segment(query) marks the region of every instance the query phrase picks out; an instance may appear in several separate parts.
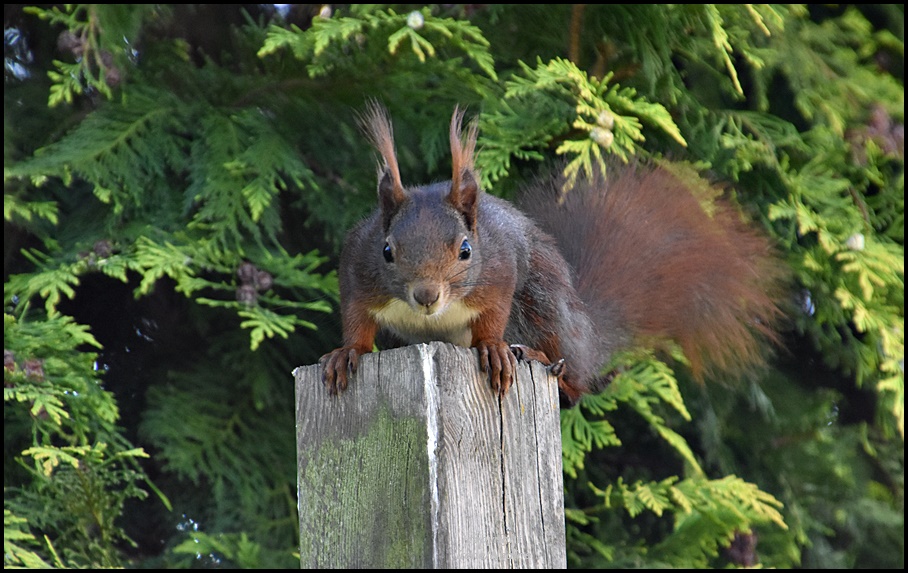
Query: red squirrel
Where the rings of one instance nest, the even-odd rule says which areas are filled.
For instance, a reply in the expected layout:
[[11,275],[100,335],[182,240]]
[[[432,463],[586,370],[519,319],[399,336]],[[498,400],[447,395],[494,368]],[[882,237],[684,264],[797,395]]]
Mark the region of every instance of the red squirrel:
[[374,103],[362,118],[365,131],[382,157],[378,179],[379,208],[349,232],[341,255],[339,277],[344,345],[321,357],[327,389],[333,394],[344,391],[361,355],[372,351],[377,334],[384,331],[396,345],[437,340],[477,348],[481,370],[489,375],[492,388],[503,395],[510,387],[518,360],[541,360],[557,375],[563,405],[572,406],[582,395],[603,389],[606,379],[599,372],[615,352],[636,342],[671,339],[682,347],[696,375],[708,370],[733,371],[759,360],[763,339],[774,337],[772,325],[780,313],[773,294],[780,274],[766,238],[744,224],[729,208],[715,203],[708,215],[685,182],[664,166],[615,166],[578,181],[563,193],[560,178],[540,181],[527,194],[524,209],[482,191],[474,164],[477,122],[461,131],[463,112],[455,108],[449,132],[453,170],[451,181],[405,188],[398,168],[391,122],[383,108]]

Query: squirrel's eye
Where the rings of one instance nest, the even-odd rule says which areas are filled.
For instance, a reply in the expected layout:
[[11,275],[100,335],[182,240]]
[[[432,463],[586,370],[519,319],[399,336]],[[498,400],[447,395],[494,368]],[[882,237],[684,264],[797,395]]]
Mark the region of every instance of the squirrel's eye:
[[470,258],[471,254],[472,248],[468,240],[465,237],[460,247],[459,260],[466,260]]
[[390,244],[386,242],[386,243],[383,249],[383,255],[386,262],[390,263],[394,260]]

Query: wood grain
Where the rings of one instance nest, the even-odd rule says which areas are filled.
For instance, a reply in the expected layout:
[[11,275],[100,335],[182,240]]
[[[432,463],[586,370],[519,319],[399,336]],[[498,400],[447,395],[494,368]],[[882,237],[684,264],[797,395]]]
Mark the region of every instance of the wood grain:
[[299,507],[302,567],[528,568],[566,566],[559,408],[556,382],[539,363],[520,363],[515,384],[501,401],[478,370],[475,351],[440,342],[413,346],[362,356],[358,371],[346,393],[331,397],[322,384],[318,365],[296,368]]

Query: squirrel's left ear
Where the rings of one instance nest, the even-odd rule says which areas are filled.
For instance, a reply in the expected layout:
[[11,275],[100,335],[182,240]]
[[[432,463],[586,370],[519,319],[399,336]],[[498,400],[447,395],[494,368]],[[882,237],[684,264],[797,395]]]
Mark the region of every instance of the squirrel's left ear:
[[393,140],[393,128],[387,112],[379,103],[371,101],[365,114],[360,116],[360,122],[365,133],[382,157],[383,162],[380,166],[378,176],[378,190],[379,200],[383,216],[384,228],[387,229],[391,219],[405,200],[406,196],[401,180],[400,173]]
[[478,131],[477,119],[471,121],[462,136],[461,128],[464,112],[459,107],[455,107],[450,126],[450,140],[453,172],[450,192],[446,200],[463,214],[467,226],[471,231],[475,230],[475,224],[478,208],[479,189],[478,178],[474,166],[474,154]]

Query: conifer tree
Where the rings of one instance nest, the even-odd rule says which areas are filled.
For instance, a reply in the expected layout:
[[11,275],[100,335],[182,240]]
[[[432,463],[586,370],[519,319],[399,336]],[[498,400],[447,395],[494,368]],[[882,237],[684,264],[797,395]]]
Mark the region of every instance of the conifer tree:
[[612,161],[670,160],[689,175],[721,182],[744,216],[771,236],[794,277],[784,342],[765,370],[745,379],[692,383],[680,350],[667,356],[642,347],[621,355],[609,367],[618,372],[608,389],[561,413],[569,564],[578,567],[667,566],[904,567],[904,7],[897,6],[635,5],[78,5],[5,7],[4,380],[5,567],[196,566],[298,567],[293,367],[314,362],[338,341],[336,259],[344,232],[374,205],[374,160],[355,118],[369,100],[381,100],[394,118],[402,171],[411,183],[443,178],[448,171],[447,123],[457,103],[480,118],[478,165],[488,192],[513,199],[538,174],[561,168],[569,180]]

